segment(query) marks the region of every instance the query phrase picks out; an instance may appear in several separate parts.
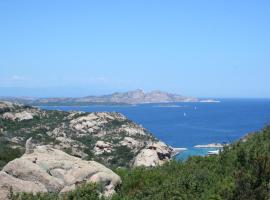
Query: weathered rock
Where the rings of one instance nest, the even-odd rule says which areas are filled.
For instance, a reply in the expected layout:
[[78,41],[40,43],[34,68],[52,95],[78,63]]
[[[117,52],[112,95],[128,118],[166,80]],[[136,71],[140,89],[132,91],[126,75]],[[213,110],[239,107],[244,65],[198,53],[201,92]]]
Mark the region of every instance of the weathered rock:
[[96,113],[92,113],[85,116],[82,116],[74,119],[70,122],[70,126],[77,130],[82,131],[82,130],[86,130],[93,127],[97,125],[101,125],[107,123],[107,121],[106,119],[98,120],[99,118],[100,117],[95,114]]
[[127,133],[128,135],[133,136],[138,134],[139,135],[146,135],[145,130],[139,126],[129,127],[131,126],[124,125],[121,127],[121,131],[123,131]]
[[126,137],[123,139],[124,140],[120,142],[121,145],[126,146],[132,149],[135,148],[137,148],[135,149],[139,148],[143,146],[143,143],[136,140],[130,137]]
[[98,155],[103,154],[105,152],[110,153],[112,151],[112,147],[113,147],[111,143],[107,143],[103,141],[97,141],[94,148],[95,154]]
[[171,156],[173,153],[173,149],[166,145],[165,143],[161,142],[157,142],[153,143],[149,143],[147,146],[147,148],[141,150],[139,154],[136,156],[133,167],[140,166],[144,166],[149,167],[154,166],[161,165],[170,160]]
[[38,158],[35,158],[32,160],[20,158],[12,161],[7,164],[2,170],[10,175],[19,179],[28,181],[33,182],[38,182],[45,186],[48,192],[59,192],[64,185],[64,184],[63,180],[54,177],[50,175],[46,165],[42,166],[40,166],[35,163],[36,162]]
[[[126,118],[122,115],[118,113],[113,113],[102,112],[98,113],[92,113],[82,116],[76,118],[71,120],[70,123],[70,127],[78,131],[80,131],[84,133],[87,133],[92,134],[97,131],[104,127],[105,125],[114,120],[121,121],[126,120]],[[99,136],[102,136],[104,134],[99,134]]]
[[33,153],[34,147],[34,146],[32,142],[32,137],[30,138],[26,141],[25,149],[26,148],[25,152],[26,154]]
[[8,119],[14,121],[15,119],[15,114],[14,114],[10,112],[7,112],[3,114],[3,118],[6,119]]
[[33,114],[29,112],[25,111],[24,111],[17,113],[7,112],[3,114],[3,118],[6,119],[12,120],[13,121],[17,120],[20,121],[29,120],[33,119]]
[[0,101],[0,111],[8,110],[14,108],[14,105],[16,105],[10,102],[4,101]]
[[59,150],[50,148],[49,146],[37,146],[32,153],[25,154],[20,158],[14,160],[8,163],[2,170],[0,178],[0,192],[3,191],[3,198],[8,195],[10,186],[16,192],[66,192],[74,189],[78,185],[85,182],[95,182],[103,186],[104,195],[109,195],[114,193],[115,187],[121,183],[121,178],[112,171],[104,166],[94,161],[85,161],[67,154]]
[[159,160],[157,152],[154,150],[148,149],[144,149],[140,151],[140,152],[135,159],[134,166],[134,167],[141,166],[151,167],[152,166],[156,166],[160,164],[160,160]]
[[17,178],[14,177],[6,173],[1,171],[0,174],[0,200],[5,200],[9,198],[11,187],[14,192],[26,192],[35,194],[39,192],[47,192],[47,191],[46,187],[42,184],[38,182],[28,181]]
[[163,142],[159,141],[157,142],[153,142],[148,144],[147,148],[149,149],[153,149],[157,151],[158,153],[166,155],[167,154],[169,154],[174,150]]

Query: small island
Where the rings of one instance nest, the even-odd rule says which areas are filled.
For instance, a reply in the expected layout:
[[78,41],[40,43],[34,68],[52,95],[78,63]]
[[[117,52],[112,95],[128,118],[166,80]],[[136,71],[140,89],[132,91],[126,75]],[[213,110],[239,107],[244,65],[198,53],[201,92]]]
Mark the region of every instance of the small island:
[[224,145],[220,143],[210,143],[212,144],[200,145],[195,145],[194,148],[222,148],[226,145]]

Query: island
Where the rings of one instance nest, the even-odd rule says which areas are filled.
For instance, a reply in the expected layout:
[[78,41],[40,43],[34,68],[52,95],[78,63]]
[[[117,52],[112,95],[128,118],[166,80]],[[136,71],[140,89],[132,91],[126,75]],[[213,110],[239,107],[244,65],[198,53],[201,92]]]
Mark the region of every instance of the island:
[[219,143],[210,143],[212,144],[200,145],[195,145],[194,148],[222,148],[225,146],[223,144]]
[[111,94],[96,96],[93,95],[84,97],[80,97],[74,98],[76,97],[58,98],[59,97],[53,98],[46,98],[24,97],[0,97],[0,100],[4,101],[8,101],[16,103],[20,103],[29,105],[40,106],[78,106],[101,105],[134,105],[139,104],[162,103],[167,103],[190,102],[197,102],[208,103],[219,102],[213,99],[201,99],[193,97],[189,97],[178,94],[175,94],[157,90],[148,92],[139,89],[131,91],[123,92],[116,92]]

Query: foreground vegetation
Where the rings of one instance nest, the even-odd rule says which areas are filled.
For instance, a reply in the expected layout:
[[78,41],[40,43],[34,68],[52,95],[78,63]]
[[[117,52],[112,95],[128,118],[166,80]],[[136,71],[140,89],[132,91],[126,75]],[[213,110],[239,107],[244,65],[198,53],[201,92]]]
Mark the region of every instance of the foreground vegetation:
[[[250,135],[244,139],[224,149],[220,155],[211,157],[193,157],[185,162],[178,161],[174,161],[162,166],[154,168],[116,169],[115,171],[121,176],[123,183],[116,194],[111,199],[118,200],[122,199],[127,200],[153,200],[176,199],[183,200],[220,200],[224,199],[229,200],[263,200],[270,199],[270,127],[267,127],[258,133]],[[64,199],[98,199],[98,186],[86,185],[64,196],[59,197],[57,194],[50,194],[35,196],[28,194],[14,196],[13,199],[37,199],[41,200]]]
[[54,200],[58,199],[65,200],[101,200],[101,199],[105,200],[105,199],[101,197],[99,191],[100,193],[99,188],[97,185],[91,184],[87,184],[80,187],[75,190],[65,194],[60,195],[55,193],[52,193],[48,194],[44,193],[36,194],[36,195],[24,193],[19,194],[15,194],[12,192],[11,191],[10,199],[13,200]]

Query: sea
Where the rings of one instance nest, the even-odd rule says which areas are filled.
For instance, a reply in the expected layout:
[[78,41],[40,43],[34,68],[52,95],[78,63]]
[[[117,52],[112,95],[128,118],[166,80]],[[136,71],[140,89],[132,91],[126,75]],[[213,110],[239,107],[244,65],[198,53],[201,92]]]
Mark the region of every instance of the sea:
[[209,150],[216,150],[213,148],[195,148],[194,145],[203,145],[213,143],[232,143],[249,133],[257,131],[270,124],[270,99],[218,99],[219,102],[177,103],[139,104],[141,105],[102,105],[80,106],[40,106],[44,109],[54,110],[75,111],[97,112],[101,111],[116,112],[120,112],[130,119],[146,128],[156,137],[173,147],[184,148],[188,149],[180,154],[175,158],[184,160],[191,156],[198,155],[202,156],[206,155]]

